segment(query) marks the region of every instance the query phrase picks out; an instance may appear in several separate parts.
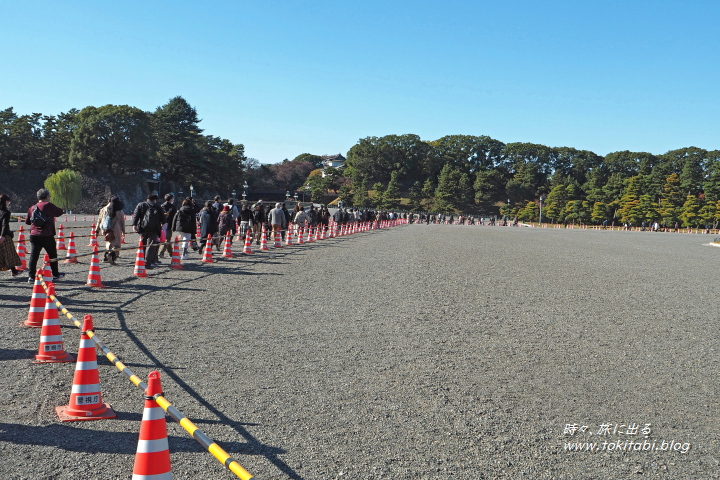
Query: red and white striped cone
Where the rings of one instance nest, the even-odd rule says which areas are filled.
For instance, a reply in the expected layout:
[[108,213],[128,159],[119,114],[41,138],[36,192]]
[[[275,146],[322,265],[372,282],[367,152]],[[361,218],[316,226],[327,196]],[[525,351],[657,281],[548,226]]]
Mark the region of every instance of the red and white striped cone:
[[64,406],[57,406],[55,409],[60,421],[73,421],[107,419],[115,418],[116,414],[110,405],[102,401],[95,343],[86,333],[93,330],[92,315],[85,315],[83,322],[77,360],[70,397],[69,404]]
[[125,234],[123,232],[121,235],[121,244],[126,244],[125,238]]
[[240,242],[244,240],[242,235],[238,220],[236,218],[235,223],[235,227],[236,235],[234,239],[234,241]]
[[299,226],[298,231],[298,245],[301,245],[305,243],[304,241],[303,232],[304,228]]
[[261,240],[261,246],[260,250],[263,251],[269,251],[267,240],[267,234],[265,226],[263,226]]
[[293,232],[293,224],[289,224],[286,233],[286,246],[292,246],[293,244],[292,240]]
[[244,246],[242,253],[245,254],[253,254],[251,247],[252,241],[252,235],[250,229],[248,229],[246,235]]
[[214,261],[212,257],[212,242],[213,244],[212,235],[208,234],[203,255],[202,262],[205,263],[214,263]]
[[54,285],[51,282],[47,284],[47,295],[38,351],[33,362],[34,363],[53,363],[70,362],[76,360],[73,356],[65,351],[62,337],[57,308],[54,302],[51,298],[55,293]]
[[85,223],[86,219],[86,215],[83,215],[83,220]]
[[43,278],[46,283],[48,282],[52,282],[53,281],[53,277],[52,270],[50,264],[51,264],[49,255],[45,253],[43,261],[44,268],[43,266]]
[[77,220],[77,215],[74,215],[73,217],[73,221],[76,222]]
[[140,238],[138,249],[136,254],[136,258],[133,275],[137,277],[147,277],[144,250],[144,246],[142,240]]
[[21,265],[19,271],[23,271],[27,269],[26,254],[26,248],[24,242],[22,243],[18,243],[16,249],[19,259],[20,257]]
[[183,269],[181,262],[181,258],[179,248],[179,238],[177,235],[174,240],[173,251],[170,265],[171,269]]
[[47,297],[39,278],[42,274],[42,270],[38,269],[36,273],[33,289],[30,301],[30,305],[27,319],[21,326],[33,328],[38,328],[42,327],[46,300]]
[[95,228],[95,224],[93,223],[91,227],[90,242],[90,243],[86,246],[93,247],[98,245],[97,240]]
[[326,238],[326,230],[322,224],[320,227],[321,234],[320,239],[321,240],[325,240]]
[[226,236],[226,237],[223,254],[222,255],[223,258],[233,258],[233,256],[231,246],[231,235],[229,232]]
[[310,226],[309,227],[308,240],[307,240],[309,244],[310,243],[314,242],[313,229],[312,225]]
[[196,223],[196,238],[201,238],[201,227],[199,223]]
[[67,250],[65,243],[65,239],[64,235],[63,226],[61,223],[58,228],[57,243],[57,247],[55,248],[59,251],[63,251]]
[[274,236],[274,248],[279,249],[277,248],[282,248],[281,240],[281,236],[280,232],[276,230]]
[[64,263],[68,264],[73,263],[78,263],[77,256],[76,248],[74,238],[74,234],[71,230],[68,245],[68,249],[66,253],[66,258]]
[[166,423],[164,410],[155,401],[154,396],[162,393],[159,371],[153,371],[149,373],[145,397],[144,408],[134,464],[132,480],[172,480],[172,475]]
[[20,225],[18,232],[18,236],[17,243],[22,245],[25,246],[25,240],[24,229],[23,225]]
[[328,238],[334,238],[335,234],[334,233],[336,228],[336,224],[334,223],[330,223],[329,225]]
[[106,287],[102,284],[100,270],[100,264],[98,256],[98,249],[97,245],[93,247],[93,253],[91,259],[87,281],[86,285],[96,288],[104,288]]

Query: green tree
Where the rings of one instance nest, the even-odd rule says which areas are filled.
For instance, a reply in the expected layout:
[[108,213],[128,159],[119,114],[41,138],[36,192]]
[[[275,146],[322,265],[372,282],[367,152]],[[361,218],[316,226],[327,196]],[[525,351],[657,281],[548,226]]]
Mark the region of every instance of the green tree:
[[374,191],[374,195],[372,200],[375,206],[381,209],[383,204],[384,198],[385,188],[383,184],[377,181],[373,186]]
[[539,208],[537,204],[533,201],[528,201],[524,208],[518,212],[518,218],[521,220],[532,221],[538,218],[539,214]]
[[435,190],[434,201],[435,208],[439,211],[444,212],[459,212],[467,208],[471,201],[472,197],[472,190],[469,175],[458,168],[453,168],[450,164],[446,164],[438,177],[438,185]]
[[597,224],[601,223],[607,219],[607,206],[603,202],[597,201],[593,205],[591,216],[591,220]]
[[701,219],[700,214],[700,206],[697,198],[693,195],[688,195],[681,211],[680,218],[682,226],[687,227],[697,227]]
[[66,211],[70,210],[76,206],[82,195],[82,177],[80,173],[66,168],[48,176],[44,183],[45,188],[50,191],[53,201]]
[[194,179],[195,171],[203,161],[201,146],[203,142],[200,136],[203,130],[199,126],[200,121],[196,109],[190,105],[183,97],[177,96],[168,101],[165,105],[158,107],[152,115],[152,124],[158,146],[157,153],[159,168],[166,180],[188,183]]
[[393,210],[398,208],[400,204],[400,191],[398,185],[398,170],[391,172],[391,177],[389,182],[384,192],[382,199],[382,208],[386,210]]
[[673,226],[679,219],[679,215],[681,211],[682,199],[680,192],[680,180],[678,174],[672,173],[666,178],[661,195],[659,205],[659,214],[663,223],[669,227]]

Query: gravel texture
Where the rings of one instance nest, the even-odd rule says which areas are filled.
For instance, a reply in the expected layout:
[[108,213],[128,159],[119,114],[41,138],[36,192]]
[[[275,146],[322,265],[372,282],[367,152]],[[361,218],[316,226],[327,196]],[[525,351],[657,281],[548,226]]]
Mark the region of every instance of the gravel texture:
[[[142,280],[132,277],[134,251],[125,252],[117,267],[102,264],[104,291],[85,287],[88,263],[60,266],[69,275],[57,285],[58,297],[78,319],[92,312],[99,338],[141,378],[158,368],[166,397],[255,476],[262,479],[497,479],[616,479],[635,478],[720,479],[719,336],[717,322],[720,300],[715,283],[720,249],[704,245],[714,238],[706,235],[466,226],[409,225],[260,253],[203,265],[196,253],[181,272],[161,267]],[[143,394],[103,357],[99,358],[103,397],[118,412],[117,420],[59,423],[53,407],[68,404],[74,363],[34,365],[29,360],[37,350],[39,330],[18,327],[26,318],[31,286],[7,278],[4,272],[0,297],[0,364],[4,387],[0,391],[0,476],[4,479],[130,478],[143,406]],[[236,478],[171,420],[167,423],[175,479]],[[690,451],[636,451],[566,452],[564,442],[643,441],[645,436],[622,433],[598,435],[601,424],[626,425],[652,425],[648,441],[689,443]],[[61,318],[67,351],[77,351],[79,330]],[[589,427],[584,433],[564,434],[566,423]],[[86,239],[77,242],[81,253],[88,251]]]

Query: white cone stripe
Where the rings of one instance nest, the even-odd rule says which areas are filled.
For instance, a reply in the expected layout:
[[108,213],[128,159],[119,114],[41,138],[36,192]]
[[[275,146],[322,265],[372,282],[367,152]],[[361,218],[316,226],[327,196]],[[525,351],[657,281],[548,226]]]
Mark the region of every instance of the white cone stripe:
[[144,408],[142,420],[144,421],[147,420],[157,420],[162,419],[166,416],[164,410],[160,407],[155,407],[151,408]]
[[173,480],[172,472],[167,472],[167,473],[152,475],[143,475],[133,474],[132,480]]
[[42,293],[33,293],[31,297],[32,298],[42,298],[47,299],[46,294]]
[[81,339],[80,341],[79,348],[95,348],[95,343],[93,340],[89,339]]
[[43,325],[48,326],[58,326],[60,325],[59,320],[59,318],[54,318],[56,319],[43,319]]
[[44,311],[44,307],[30,307],[29,311],[35,313],[45,312]]
[[71,391],[72,394],[83,394],[100,393],[100,384],[74,385],[73,383]]
[[167,437],[163,438],[154,440],[138,440],[137,453],[151,453],[160,452],[164,451],[169,450],[168,441]]
[[41,336],[40,339],[40,343],[62,342],[62,335],[52,335],[48,336]]
[[87,362],[76,362],[76,371],[93,370],[97,370],[98,368],[97,361],[89,361]]

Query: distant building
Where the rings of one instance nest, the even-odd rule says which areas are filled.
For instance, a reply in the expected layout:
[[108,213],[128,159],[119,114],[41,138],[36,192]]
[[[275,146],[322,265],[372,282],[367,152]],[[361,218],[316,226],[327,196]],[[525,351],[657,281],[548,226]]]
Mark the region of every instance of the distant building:
[[323,169],[322,176],[325,177],[325,169],[329,167],[338,168],[343,166],[346,160],[346,158],[341,154],[339,153],[335,155],[322,155],[323,161]]

